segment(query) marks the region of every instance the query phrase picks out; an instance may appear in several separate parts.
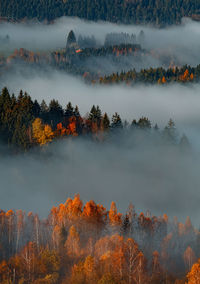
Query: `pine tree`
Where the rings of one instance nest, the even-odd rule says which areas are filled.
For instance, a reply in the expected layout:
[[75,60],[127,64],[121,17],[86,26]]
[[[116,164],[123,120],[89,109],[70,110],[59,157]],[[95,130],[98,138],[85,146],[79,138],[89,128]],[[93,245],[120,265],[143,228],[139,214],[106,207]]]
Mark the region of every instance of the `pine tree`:
[[69,46],[75,43],[76,43],[76,38],[74,33],[73,30],[71,30],[68,35],[67,40],[67,46]]
[[123,127],[122,121],[120,116],[116,111],[115,113],[112,117],[112,121],[111,126],[112,129],[122,129]]
[[73,116],[74,112],[74,109],[71,103],[72,102],[69,102],[66,107],[65,112],[65,116],[68,120],[69,118],[69,117]]
[[102,119],[102,126],[104,131],[109,129],[110,125],[110,121],[108,116],[107,113],[105,113]]
[[145,117],[141,117],[143,118],[140,118],[137,124],[140,129],[147,129],[151,128],[151,123],[149,119]]

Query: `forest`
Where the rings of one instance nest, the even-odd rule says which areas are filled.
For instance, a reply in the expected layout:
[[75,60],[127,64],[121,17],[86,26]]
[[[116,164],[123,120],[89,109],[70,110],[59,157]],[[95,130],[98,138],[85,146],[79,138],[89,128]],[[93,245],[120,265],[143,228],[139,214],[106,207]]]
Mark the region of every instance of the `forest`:
[[153,140],[154,137],[157,144],[167,144],[180,147],[189,148],[189,143],[188,138],[183,133],[181,137],[171,118],[165,128],[160,130],[157,124],[152,125],[150,120],[144,116],[137,120],[133,119],[131,123],[122,120],[119,114],[115,112],[110,120],[107,113],[103,113],[99,107],[93,105],[90,111],[85,116],[81,116],[79,111],[78,106],[73,107],[70,101],[64,110],[56,99],[52,99],[48,106],[44,100],[39,104],[37,100],[33,101],[29,95],[21,90],[17,98],[14,94],[10,95],[8,89],[4,88],[1,93],[0,98],[0,131],[1,143],[8,146],[11,151],[25,151],[37,145],[41,146],[62,138],[83,136],[98,142],[102,142],[106,141],[110,143],[120,142],[120,137],[126,139],[134,133],[136,134],[136,142],[138,133],[141,135],[140,140],[145,139]]
[[74,16],[85,19],[95,21],[101,20],[119,23],[132,24],[150,24],[162,27],[167,25],[180,24],[183,17],[192,17],[196,20],[199,20],[200,10],[200,3],[196,0],[167,0],[163,1],[157,0],[139,0],[129,1],[115,0],[113,4],[112,0],[91,1],[89,0],[79,1],[67,0],[69,1],[43,0],[31,0],[27,2],[26,0],[20,0],[16,2],[15,0],[1,0],[0,4],[0,16],[4,19],[14,21],[30,19],[37,19],[40,21],[48,21],[50,22],[59,17],[64,16]]
[[[175,66],[167,68],[161,67],[151,68],[145,68],[138,71],[136,69],[132,69],[132,64],[131,60],[135,60],[140,65],[144,53],[141,49],[140,45],[122,45],[97,48],[85,48],[79,52],[70,54],[63,51],[56,51],[51,53],[50,56],[46,54],[39,54],[25,50],[26,49],[15,50],[15,52],[6,59],[2,59],[0,63],[0,76],[6,70],[10,69],[11,72],[17,64],[27,64],[32,67],[38,69],[48,70],[48,67],[52,67],[70,74],[82,77],[86,83],[93,84],[99,83],[102,84],[109,84],[124,83],[133,86],[136,84],[151,84],[184,83],[198,83],[200,79],[200,65],[193,67],[189,65],[185,65],[180,67]],[[108,67],[104,67],[104,64],[100,64],[101,60],[108,60],[108,65],[113,63],[114,69]],[[122,71],[108,73],[113,70],[119,70],[125,69]],[[96,64],[92,66],[92,60],[96,62]]]
[[115,73],[112,74],[107,76],[101,77],[98,82],[102,84],[125,83],[129,85],[133,85],[137,83],[152,84],[164,84],[177,82],[182,83],[186,83],[199,82],[200,76],[200,65],[199,65],[195,67],[188,66],[184,66],[180,68],[176,67],[167,69],[167,70],[161,67],[160,68],[156,68],[144,69],[138,72],[135,70],[131,70],[127,72]]
[[[88,82],[99,78],[99,74],[103,75],[112,73],[110,71],[121,70],[130,70],[133,65],[131,63],[134,59],[140,65],[142,55],[146,52],[142,50],[140,43],[144,36],[142,30],[137,37],[133,33],[131,36],[126,33],[111,33],[106,35],[104,44],[102,45],[98,42],[94,36],[86,37],[79,35],[78,39],[76,39],[74,32],[70,31],[68,35],[65,48],[49,52],[34,52],[23,48],[15,49],[13,53],[6,56],[0,56],[0,75],[4,73],[5,70],[12,69],[15,65],[24,63],[37,68],[46,70],[49,67],[55,68],[61,70],[70,74],[83,76]],[[3,46],[9,45],[9,38],[8,35],[1,41]],[[103,61],[109,61],[108,68],[108,72],[106,70],[105,64],[102,64]],[[95,60],[96,64],[91,63]],[[109,65],[114,67],[110,69]],[[127,63],[130,59],[130,63]]]
[[[35,52],[23,48],[17,49],[9,55],[0,57],[0,77],[6,72],[12,72],[16,67],[20,70],[20,66],[28,65],[34,69],[48,71],[49,68],[59,70],[68,74],[77,75],[83,78],[86,83],[93,84],[109,84],[124,83],[130,86],[138,84],[156,84],[163,85],[169,83],[198,83],[200,78],[200,64],[194,67],[188,64],[183,64],[177,55],[169,53],[166,51],[158,53],[157,48],[149,49],[145,48],[146,35],[142,29],[138,34],[118,33],[106,33],[104,42],[100,44],[95,36],[82,36],[80,33],[77,38],[72,29],[68,34],[66,42],[66,47],[49,52]],[[9,44],[10,39],[8,35],[4,38],[4,44]]]
[[135,211],[134,206],[130,204],[125,214],[118,212],[115,202],[111,202],[109,211],[102,204],[96,204],[92,199],[84,205],[78,194],[73,199],[68,198],[65,203],[52,208],[48,218],[40,219],[38,215],[31,212],[27,214],[21,210],[0,211],[0,283],[45,283],[94,284],[142,284],[146,283],[159,284],[163,283],[190,284],[198,284],[200,280],[200,239],[200,232],[193,227],[189,216],[183,224],[175,218],[171,221],[166,214],[158,217],[152,216],[149,211],[139,214]]
[[200,284],[200,254],[199,199],[200,177],[199,173],[200,157],[200,62],[199,58],[200,42],[200,0],[194,0],[36,0],[0,0],[0,181],[0,284]]

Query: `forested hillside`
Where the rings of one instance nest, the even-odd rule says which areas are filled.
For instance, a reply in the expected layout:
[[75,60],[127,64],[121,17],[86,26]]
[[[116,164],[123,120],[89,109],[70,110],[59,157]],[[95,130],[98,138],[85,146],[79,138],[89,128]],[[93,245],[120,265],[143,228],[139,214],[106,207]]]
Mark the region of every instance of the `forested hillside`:
[[199,149],[200,141],[200,0],[0,0],[0,195],[0,284],[200,284],[200,229],[199,225],[200,153]]
[[27,150],[34,146],[47,144],[57,139],[80,136],[88,138],[98,142],[109,141],[110,143],[118,141],[122,138],[125,140],[134,134],[136,135],[135,142],[139,133],[140,138],[138,142],[140,144],[142,140],[149,139],[149,141],[155,141],[159,144],[167,144],[175,146],[186,147],[190,144],[184,134],[180,140],[178,132],[173,121],[170,119],[167,125],[163,130],[159,130],[158,125],[153,126],[148,118],[142,117],[137,121],[133,118],[132,122],[123,121],[117,112],[113,114],[111,121],[106,112],[103,114],[99,107],[93,105],[89,113],[82,117],[79,112],[78,106],[75,107],[69,102],[64,110],[57,100],[51,100],[48,106],[44,100],[39,104],[37,100],[33,101],[28,94],[21,91],[17,97],[9,94],[7,88],[4,88],[0,96],[0,142],[12,149],[19,150]]
[[[178,82],[179,83],[197,83],[200,79],[200,65],[194,66],[185,63],[180,59],[184,57],[184,49],[182,56],[178,56],[176,49],[174,54],[170,52],[170,47],[164,50],[155,48],[151,49],[146,49],[145,39],[146,35],[142,29],[138,34],[118,33],[107,33],[105,37],[104,43],[99,43],[95,36],[82,36],[80,33],[77,39],[72,29],[67,36],[66,47],[60,48],[50,51],[35,52],[24,48],[16,49],[10,54],[3,53],[0,56],[0,78],[7,72],[12,72],[16,70],[23,71],[24,67],[30,66],[34,70],[47,72],[52,69],[60,70],[70,74],[81,76],[88,83],[99,83],[103,84],[124,83],[131,85],[140,84],[162,84]],[[10,44],[12,39],[8,35],[1,39],[4,50]]]
[[84,205],[78,194],[73,199],[68,198],[65,203],[53,208],[47,219],[40,220],[37,214],[31,212],[27,214],[21,210],[0,211],[0,283],[16,283],[39,284],[43,283],[84,284],[159,284],[164,283],[175,284],[198,284],[200,280],[200,268],[199,261],[194,264],[200,256],[200,233],[192,226],[189,216],[184,223],[179,222],[176,218],[171,222],[166,214],[159,217],[151,216],[150,212],[137,214],[131,203],[125,215],[118,212],[115,202],[112,202],[109,210],[91,200]]
[[[57,51],[49,53],[35,53],[24,49],[16,50],[8,58],[2,57],[0,63],[0,77],[3,76],[4,72],[10,70],[10,72],[21,66],[22,70],[24,65],[29,66],[36,70],[43,70],[47,73],[50,67],[63,71],[69,74],[81,76],[87,83],[92,84],[98,83],[103,84],[109,84],[124,83],[133,86],[137,84],[163,84],[174,83],[174,82],[186,84],[191,83],[198,83],[200,80],[200,65],[195,66],[185,65],[181,67],[176,66],[167,68],[162,67],[152,68],[143,68],[138,71],[132,68],[132,61],[135,60],[138,64],[142,64],[145,53],[141,51],[140,45],[120,45],[106,48],[86,48],[80,51],[72,53],[64,51]],[[104,65],[106,59],[109,63],[108,66]],[[109,72],[113,70],[119,70],[119,72]],[[93,60],[96,64],[91,64]],[[113,63],[112,67],[109,66]]]
[[195,67],[188,66],[184,66],[180,68],[174,68],[176,67],[167,69],[161,68],[156,68],[144,69],[139,72],[136,72],[136,70],[131,70],[127,72],[116,73],[106,76],[100,78],[99,81],[101,84],[124,83],[128,84],[129,85],[133,85],[137,83],[154,84],[164,84],[177,82],[182,83],[186,83],[199,82],[200,76],[200,65],[199,65]]
[[136,24],[143,24],[148,23],[160,26],[175,24],[179,24],[182,17],[193,17],[197,19],[200,12],[200,2],[196,0],[167,0],[163,1],[159,0],[135,0],[131,1],[117,0],[106,0],[94,1],[88,0],[78,1],[70,0],[66,1],[58,0],[29,0],[31,1],[21,0],[17,1],[13,0],[0,0],[0,16],[9,18],[10,20],[37,19],[41,22],[45,20],[50,21],[62,16],[75,16],[89,20],[97,21],[98,20]]

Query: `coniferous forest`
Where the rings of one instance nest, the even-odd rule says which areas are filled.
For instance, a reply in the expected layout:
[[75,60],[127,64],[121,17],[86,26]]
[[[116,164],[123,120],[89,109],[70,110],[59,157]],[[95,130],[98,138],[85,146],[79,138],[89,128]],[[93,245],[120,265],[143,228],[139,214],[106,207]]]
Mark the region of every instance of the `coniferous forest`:
[[155,0],[141,1],[137,0],[131,1],[124,1],[120,0],[116,1],[108,0],[102,0],[97,3],[88,0],[80,1],[56,1],[54,0],[50,1],[32,0],[28,2],[24,0],[16,1],[14,0],[10,1],[1,1],[0,16],[13,20],[33,19],[37,19],[40,21],[51,21],[62,16],[74,16],[89,20],[95,21],[99,20],[129,24],[147,24],[149,23],[154,25],[163,26],[175,24],[180,24],[182,17],[192,17],[195,19],[199,19],[200,11],[200,5],[199,1],[193,0],[178,0],[174,1],[170,0],[164,1]]
[[200,233],[199,229],[200,147],[200,2],[196,0],[130,0],[104,0],[98,1],[48,0],[0,0],[0,216],[0,284],[196,284],[200,284]]
[[26,151],[35,146],[47,144],[57,139],[66,139],[70,137],[78,140],[78,136],[88,138],[94,141],[103,143],[104,141],[115,142],[117,136],[128,137],[135,133],[138,135],[138,133],[145,139],[148,135],[148,139],[156,137],[158,143],[165,144],[176,145],[182,147],[189,147],[189,142],[184,133],[180,136],[173,120],[169,118],[169,121],[163,129],[159,129],[158,124],[153,125],[148,118],[143,116],[137,120],[133,118],[132,122],[128,123],[125,119],[124,123],[119,115],[116,111],[110,119],[106,112],[104,114],[98,106],[93,105],[90,111],[85,116],[81,116],[78,106],[72,106],[71,102],[68,102],[64,110],[56,99],[52,99],[48,106],[44,100],[39,104],[37,100],[33,101],[29,95],[21,90],[18,96],[10,95],[8,89],[4,88],[1,93],[0,98],[0,108],[1,112],[0,127],[0,132],[1,142],[9,149],[15,151]]

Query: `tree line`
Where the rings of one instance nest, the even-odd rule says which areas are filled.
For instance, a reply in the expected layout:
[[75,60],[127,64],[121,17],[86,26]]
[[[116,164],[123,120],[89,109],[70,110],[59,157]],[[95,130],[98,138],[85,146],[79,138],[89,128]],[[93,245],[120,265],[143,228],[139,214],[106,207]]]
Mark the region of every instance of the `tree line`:
[[143,30],[140,31],[138,35],[134,34],[130,34],[122,32],[115,32],[107,33],[105,37],[105,40],[103,46],[98,41],[95,37],[94,35],[90,36],[85,36],[79,35],[77,41],[73,30],[71,30],[68,35],[67,40],[67,46],[71,43],[77,43],[80,48],[94,48],[102,46],[103,47],[107,47],[121,45],[121,44],[125,45],[129,44],[131,45],[140,44],[144,43],[145,38],[145,34]]
[[[120,45],[106,46],[93,48],[93,47],[81,49],[79,47],[69,46],[65,49],[52,52],[48,54],[41,54],[26,50],[22,48],[18,50],[16,49],[13,54],[12,54],[6,58],[2,58],[0,64],[0,69],[2,73],[8,68],[12,70],[15,66],[15,63],[24,62],[33,66],[40,71],[41,68],[46,71],[49,65],[55,68],[74,75],[82,76],[86,82],[94,84],[97,83],[103,84],[124,83],[130,85],[134,85],[138,83],[147,84],[162,84],[178,82],[179,83],[192,83],[199,82],[200,78],[200,64],[195,67],[189,65],[185,65],[181,67],[176,66],[167,68],[162,67],[143,69],[137,71],[134,69],[130,69],[132,64],[130,59],[130,64],[127,58],[135,58],[140,60],[147,52],[141,48],[140,44],[118,44]],[[105,68],[101,64],[94,66],[88,60],[93,59],[100,58],[107,59],[121,70],[123,71],[105,75]]]
[[114,142],[122,139],[126,139],[133,134],[143,136],[150,140],[156,139],[156,141],[162,144],[167,143],[171,145],[189,145],[187,138],[184,134],[181,139],[172,119],[170,119],[166,127],[160,130],[157,124],[153,126],[150,120],[146,117],[142,117],[137,120],[133,119],[131,123],[122,120],[119,114],[115,112],[110,120],[108,114],[102,112],[99,106],[93,106],[88,114],[81,117],[78,106],[73,107],[69,101],[65,109],[60,105],[58,101],[54,99],[47,105],[44,100],[39,104],[37,100],[33,101],[29,95],[21,90],[17,98],[14,94],[10,95],[8,89],[4,88],[1,93],[0,98],[0,141],[10,149],[27,150],[34,146],[47,144],[57,139],[63,139],[69,137],[86,137],[95,141],[101,142],[106,141]]
[[133,85],[138,83],[157,84],[162,84],[178,82],[181,83],[188,83],[199,82],[200,78],[200,65],[195,66],[197,67],[192,67],[188,65],[184,65],[186,66],[180,67],[181,68],[176,67],[165,69],[161,67],[155,68],[143,69],[138,72],[135,69],[127,71],[128,72],[115,73],[108,75],[99,78],[99,83],[101,84],[124,83],[129,85]]
[[48,218],[41,220],[38,215],[31,212],[27,214],[21,210],[0,211],[0,283],[49,284],[57,283],[82,284],[160,284],[165,283],[172,284],[198,284],[200,280],[200,234],[193,226],[188,216],[184,224],[175,219],[171,222],[166,214],[158,217],[152,216],[150,212],[138,214],[131,203],[125,214],[118,213],[116,203],[112,202],[109,210],[91,200],[84,205],[78,194],[73,199],[68,198],[65,203],[52,208]]
[[108,0],[101,0],[97,2],[89,0],[77,1],[70,0],[66,1],[58,0],[29,0],[31,1],[21,0],[17,1],[13,0],[1,0],[0,11],[0,16],[2,17],[14,20],[33,19],[37,19],[40,21],[51,21],[62,16],[76,16],[84,19],[96,21],[101,20],[113,22],[119,22],[127,24],[145,24],[150,23],[159,26],[171,25],[180,23],[182,17],[190,17],[194,15],[194,19],[198,18],[200,7],[199,1],[195,0],[167,0],[163,1],[159,0],[136,0],[132,1],[114,0],[116,1]]

